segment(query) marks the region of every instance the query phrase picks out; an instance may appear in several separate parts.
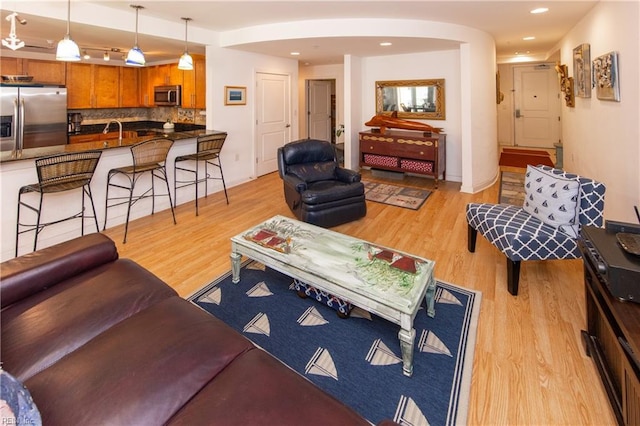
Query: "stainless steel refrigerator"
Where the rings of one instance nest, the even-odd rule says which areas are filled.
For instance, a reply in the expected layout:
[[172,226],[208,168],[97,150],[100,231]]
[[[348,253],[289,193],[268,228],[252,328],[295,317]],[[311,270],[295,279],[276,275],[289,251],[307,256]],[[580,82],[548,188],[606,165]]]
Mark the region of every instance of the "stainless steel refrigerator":
[[23,149],[68,144],[67,91],[66,87],[37,85],[21,86],[3,84],[0,88],[0,151],[12,151],[12,155],[19,157]]

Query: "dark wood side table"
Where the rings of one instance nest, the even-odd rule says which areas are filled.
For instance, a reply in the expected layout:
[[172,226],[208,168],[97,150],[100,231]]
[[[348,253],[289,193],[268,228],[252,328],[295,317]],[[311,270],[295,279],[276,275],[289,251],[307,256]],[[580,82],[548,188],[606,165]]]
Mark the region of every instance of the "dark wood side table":
[[[587,252],[595,250],[606,256],[628,256],[618,245],[614,232],[594,227],[585,227],[582,231],[583,238],[578,244],[583,256],[586,304],[586,323],[587,329],[582,331],[586,352],[593,360],[600,376],[619,425],[640,425],[640,303],[621,301],[610,292],[611,270],[606,271],[602,264],[598,264]],[[640,281],[625,284],[640,286]]]

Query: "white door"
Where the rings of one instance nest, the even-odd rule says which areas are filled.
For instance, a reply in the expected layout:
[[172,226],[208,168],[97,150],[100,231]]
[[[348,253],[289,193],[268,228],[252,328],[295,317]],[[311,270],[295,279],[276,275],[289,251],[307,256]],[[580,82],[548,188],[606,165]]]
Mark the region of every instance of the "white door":
[[560,116],[561,100],[559,83],[553,64],[545,64],[514,67],[515,133],[514,141],[516,146],[546,148],[553,148],[554,144],[560,142]]
[[308,83],[308,112],[307,110],[308,121],[307,125],[309,138],[328,141],[332,141],[331,128],[331,92],[332,88],[331,81],[323,80],[310,80]]
[[256,175],[261,176],[277,170],[277,149],[290,141],[291,134],[290,90],[290,79],[288,75],[261,73],[256,73]]

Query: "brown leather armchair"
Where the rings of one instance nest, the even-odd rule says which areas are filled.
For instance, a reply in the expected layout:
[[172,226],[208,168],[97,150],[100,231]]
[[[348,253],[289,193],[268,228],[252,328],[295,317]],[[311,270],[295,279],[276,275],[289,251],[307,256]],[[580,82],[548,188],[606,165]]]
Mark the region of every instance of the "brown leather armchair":
[[293,141],[278,149],[278,164],[280,176],[283,180],[285,199],[289,207],[299,220],[324,227],[331,227],[358,219],[366,215],[366,204],[363,185],[360,174],[352,170],[340,167],[337,161],[334,147],[330,142],[313,139]]

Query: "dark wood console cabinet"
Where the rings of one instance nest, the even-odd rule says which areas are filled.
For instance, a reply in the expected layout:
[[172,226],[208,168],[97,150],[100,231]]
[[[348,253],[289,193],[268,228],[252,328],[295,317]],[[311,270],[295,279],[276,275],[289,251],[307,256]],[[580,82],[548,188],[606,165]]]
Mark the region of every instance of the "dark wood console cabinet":
[[387,130],[384,134],[375,129],[373,130],[359,133],[360,149],[360,166],[393,171],[421,174],[434,177],[437,189],[439,176],[446,180],[446,135],[413,131]]
[[[640,425],[640,304],[628,301],[622,302],[612,295],[607,286],[603,267],[596,264],[587,254],[589,248],[583,243],[578,244],[583,255],[586,303],[587,329],[582,332],[586,352],[593,360],[598,371],[619,425]],[[599,242],[602,247],[594,246],[598,251],[609,250],[622,250],[616,243],[615,234],[605,235],[605,229],[587,227],[590,233],[599,233]],[[640,285],[636,281],[633,285]]]

